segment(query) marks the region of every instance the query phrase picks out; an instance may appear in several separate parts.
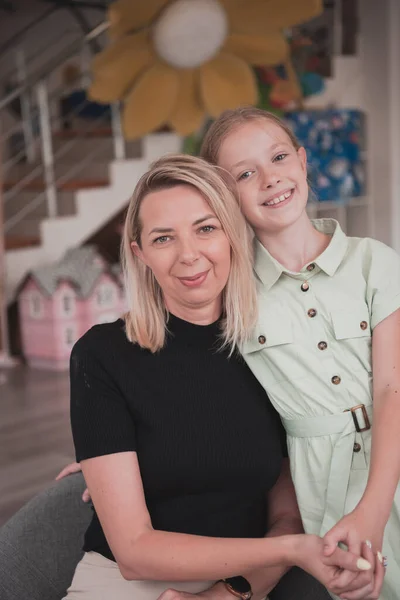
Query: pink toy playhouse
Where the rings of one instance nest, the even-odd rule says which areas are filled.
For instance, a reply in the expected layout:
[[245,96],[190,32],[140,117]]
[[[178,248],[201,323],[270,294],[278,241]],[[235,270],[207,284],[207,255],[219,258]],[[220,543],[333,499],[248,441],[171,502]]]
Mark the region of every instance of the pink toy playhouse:
[[99,254],[94,246],[85,246],[67,252],[61,260],[53,265],[42,267],[30,272],[19,287],[18,298],[22,343],[24,354],[29,366],[36,368],[59,370],[68,370],[70,354],[73,344],[94,324],[116,321],[126,309],[120,269],[119,265],[111,265]]

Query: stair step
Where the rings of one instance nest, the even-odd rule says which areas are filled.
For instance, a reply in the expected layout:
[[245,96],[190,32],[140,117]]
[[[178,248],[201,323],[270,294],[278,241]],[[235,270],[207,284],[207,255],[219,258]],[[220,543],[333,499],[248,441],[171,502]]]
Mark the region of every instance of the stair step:
[[[27,191],[23,190],[14,197],[4,204],[4,218],[6,222],[25,207],[35,200],[36,200],[39,195],[37,191]],[[57,195],[57,207],[59,216],[63,216],[75,214],[76,210],[75,201],[75,195],[73,191],[59,191]],[[42,219],[48,217],[46,197],[43,193],[42,202],[32,210],[25,218],[40,218]],[[15,233],[12,229],[9,233]]]
[[[72,180],[57,184],[57,189],[64,191],[75,191],[83,189],[108,186],[110,182],[108,178],[89,179],[85,179],[73,179]],[[31,181],[24,187],[24,190],[31,191],[44,191],[46,187],[45,180],[37,178]],[[19,183],[19,180],[6,180],[3,184],[3,188],[5,191],[10,190]]]
[[5,235],[5,251],[20,249],[29,247],[40,246],[41,241],[39,236],[15,235]]
[[41,222],[43,221],[43,217],[37,216],[33,216],[29,215],[19,222],[11,229],[8,231],[7,235],[18,238],[27,238],[32,239],[37,238],[41,239]]
[[[62,160],[56,162],[54,166],[54,175],[56,179],[64,178],[66,180],[72,179],[77,180],[83,179],[88,180],[94,179],[95,180],[104,178],[105,174],[108,174],[110,163],[108,159],[100,160],[86,164],[82,161],[67,163],[68,157],[63,157]],[[44,179],[43,164],[38,161],[33,163],[20,163],[7,170],[4,174],[4,179],[12,183],[16,181],[24,183],[20,180],[31,177],[35,173],[34,181]]]
[[111,127],[104,126],[104,127],[99,128],[91,130],[69,129],[54,131],[53,133],[54,137],[61,139],[70,139],[76,137],[87,137],[91,138],[106,137],[112,137],[113,132]]

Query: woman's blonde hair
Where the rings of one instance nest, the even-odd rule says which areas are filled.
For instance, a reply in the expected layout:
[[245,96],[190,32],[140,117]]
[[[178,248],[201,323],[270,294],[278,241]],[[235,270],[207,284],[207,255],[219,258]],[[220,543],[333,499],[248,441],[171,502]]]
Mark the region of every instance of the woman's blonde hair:
[[164,347],[168,314],[164,303],[162,290],[150,269],[132,252],[131,245],[135,241],[141,248],[141,229],[140,210],[143,200],[149,193],[181,185],[190,185],[202,195],[219,220],[231,247],[231,267],[227,283],[223,293],[223,314],[221,336],[221,347],[229,346],[232,351],[246,339],[255,322],[257,310],[255,283],[252,270],[252,247],[248,229],[239,207],[235,184],[228,174],[199,158],[185,155],[169,155],[156,161],[138,182],[130,201],[125,221],[121,246],[121,256],[129,310],[125,316],[126,331],[128,339],[154,352]]
[[272,113],[266,111],[252,106],[247,106],[225,111],[221,114],[219,118],[214,121],[209,128],[204,138],[199,155],[213,165],[218,165],[218,156],[221,145],[227,135],[231,133],[240,126],[250,121],[263,120],[274,124],[278,126],[287,134],[296,150],[300,149],[300,144],[291,130],[281,119]]

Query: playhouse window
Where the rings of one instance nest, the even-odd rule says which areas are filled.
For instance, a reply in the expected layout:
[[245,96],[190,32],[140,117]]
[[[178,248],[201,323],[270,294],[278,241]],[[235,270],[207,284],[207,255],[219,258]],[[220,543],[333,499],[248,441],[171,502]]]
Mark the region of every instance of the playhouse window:
[[74,330],[71,328],[66,328],[65,333],[65,341],[68,346],[69,346],[73,345],[75,341]]
[[62,303],[64,314],[69,315],[72,313],[73,307],[73,298],[69,295],[64,295],[62,299]]
[[30,298],[30,308],[31,316],[34,317],[41,317],[43,313],[43,307],[42,300],[41,296],[37,293],[33,293]]
[[111,286],[107,285],[103,285],[98,288],[96,296],[97,300],[97,304],[100,306],[108,306],[112,303],[113,299],[113,289]]

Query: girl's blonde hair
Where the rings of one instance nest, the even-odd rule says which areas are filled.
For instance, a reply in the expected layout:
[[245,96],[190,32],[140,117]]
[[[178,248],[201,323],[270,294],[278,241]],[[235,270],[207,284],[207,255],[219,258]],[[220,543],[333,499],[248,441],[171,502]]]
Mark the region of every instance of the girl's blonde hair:
[[300,149],[300,144],[291,130],[281,119],[272,113],[266,111],[252,106],[247,106],[223,112],[210,126],[204,138],[200,152],[200,156],[212,164],[218,165],[218,156],[221,145],[227,135],[231,133],[240,126],[250,121],[263,120],[274,124],[278,126],[287,134],[296,150]]
[[143,200],[149,193],[181,185],[190,185],[202,195],[219,220],[231,247],[231,267],[227,283],[223,293],[223,315],[221,337],[222,342],[221,347],[229,346],[232,351],[244,341],[255,324],[257,307],[255,283],[252,270],[253,253],[248,228],[240,210],[234,182],[225,172],[209,164],[200,158],[184,155],[169,155],[156,161],[138,182],[130,201],[125,221],[121,246],[121,256],[129,310],[125,316],[126,331],[128,339],[155,353],[164,346],[168,316],[161,289],[151,270],[132,252],[131,243],[136,242],[141,248],[141,229],[140,210]]

